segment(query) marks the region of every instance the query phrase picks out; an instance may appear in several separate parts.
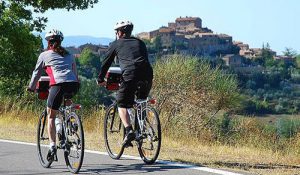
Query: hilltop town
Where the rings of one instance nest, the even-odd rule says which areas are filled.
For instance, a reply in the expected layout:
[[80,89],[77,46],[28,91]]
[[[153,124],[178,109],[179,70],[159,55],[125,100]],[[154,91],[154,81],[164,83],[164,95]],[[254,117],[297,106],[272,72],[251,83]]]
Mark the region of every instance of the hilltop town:
[[[261,56],[264,49],[268,49],[268,51],[273,57],[276,60],[292,61],[293,57],[282,56],[278,56],[276,52],[267,47],[268,48],[250,48],[249,45],[240,41],[234,41],[232,36],[225,34],[219,34],[215,33],[210,29],[202,26],[202,19],[198,17],[179,17],[175,19],[175,22],[169,22],[167,26],[163,26],[158,29],[152,31],[139,33],[135,36],[147,42],[152,61],[155,61],[155,55],[159,52],[162,54],[178,53],[215,58],[219,58],[223,60],[227,66],[234,67],[238,67],[243,66],[243,59],[253,59]],[[101,45],[85,44],[78,48],[72,47],[67,48],[77,57],[79,57],[82,50],[87,47],[95,54],[99,56],[103,56],[107,50],[109,46]],[[151,49],[151,45],[155,45],[155,49]]]
[[197,17],[179,17],[173,22],[168,23],[167,27],[164,26],[156,30],[148,32],[145,32],[137,34],[137,37],[145,40],[149,40],[152,42],[159,36],[161,41],[161,46],[166,49],[177,49],[178,51],[194,55],[198,55],[207,56],[216,55],[220,53],[232,53],[233,47],[234,47],[231,36],[224,34],[216,34],[210,29],[202,27],[202,22],[201,18]]
[[[219,57],[224,60],[226,65],[231,66],[242,66],[242,59],[245,58],[252,59],[261,56],[264,48],[250,48],[249,45],[244,43],[240,41],[233,41],[232,35],[224,34],[218,34],[214,33],[211,29],[202,26],[202,19],[198,17],[187,17],[182,17],[176,18],[175,22],[169,22],[167,26],[163,26],[156,30],[148,32],[144,32],[137,34],[137,37],[144,40],[148,40],[153,43],[158,38],[160,39],[161,47],[164,48],[164,51],[174,50],[182,54],[188,54],[201,56],[214,57]],[[276,59],[281,59],[291,61],[293,58],[282,56],[277,56],[275,51],[271,50],[270,48],[266,48],[272,56]]]

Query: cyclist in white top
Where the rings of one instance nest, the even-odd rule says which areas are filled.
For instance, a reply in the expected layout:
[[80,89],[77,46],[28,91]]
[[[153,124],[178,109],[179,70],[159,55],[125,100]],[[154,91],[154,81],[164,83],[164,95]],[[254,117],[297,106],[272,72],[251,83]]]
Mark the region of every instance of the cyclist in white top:
[[69,98],[76,94],[79,88],[79,81],[74,57],[65,50],[61,45],[64,38],[62,33],[58,30],[53,29],[46,34],[45,39],[47,40],[48,44],[47,50],[41,53],[38,59],[34,70],[32,76],[30,83],[27,90],[32,92],[36,90],[36,85],[43,71],[47,73],[50,78],[50,84],[49,95],[47,101],[48,132],[50,143],[50,148],[48,154],[47,159],[51,160],[56,153],[56,137],[55,118],[58,110],[62,102],[64,95],[68,94]]

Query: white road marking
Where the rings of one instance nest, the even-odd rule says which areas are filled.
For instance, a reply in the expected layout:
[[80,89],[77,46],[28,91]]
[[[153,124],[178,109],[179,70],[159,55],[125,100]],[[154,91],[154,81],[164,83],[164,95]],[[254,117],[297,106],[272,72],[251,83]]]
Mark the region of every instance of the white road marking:
[[[157,163],[164,164],[171,166],[175,166],[184,168],[196,170],[208,172],[223,175],[242,175],[242,174],[230,172],[222,170],[214,169],[206,167],[201,167],[193,165],[186,164],[173,162],[169,161],[159,160],[157,160]],[[17,141],[7,140],[0,139],[0,142],[10,143],[27,145],[36,146],[36,144],[34,143],[30,143]],[[85,152],[95,154],[104,155],[108,155],[108,153],[104,152],[89,150],[85,150]],[[139,157],[126,155],[122,155],[122,157],[135,160],[140,160],[141,158]]]

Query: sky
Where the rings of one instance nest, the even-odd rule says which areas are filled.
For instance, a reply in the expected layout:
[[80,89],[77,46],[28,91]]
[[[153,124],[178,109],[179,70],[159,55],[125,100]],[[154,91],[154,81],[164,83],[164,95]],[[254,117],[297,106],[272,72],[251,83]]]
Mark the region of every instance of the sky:
[[188,16],[197,17],[201,17],[203,27],[207,27],[217,33],[223,33],[232,36],[234,41],[241,41],[248,44],[252,48],[261,48],[263,44],[269,43],[270,47],[280,55],[287,47],[292,48],[300,54],[300,0],[183,0],[126,0],[101,0],[92,8],[85,10],[70,11],[64,10],[51,10],[42,15],[49,18],[45,31],[55,28],[61,30],[65,36],[80,35],[85,35],[97,37],[102,37],[115,38],[113,27],[116,22],[125,19],[134,22],[134,29],[133,34],[155,30],[162,26],[167,26],[169,22],[174,22],[176,18]]

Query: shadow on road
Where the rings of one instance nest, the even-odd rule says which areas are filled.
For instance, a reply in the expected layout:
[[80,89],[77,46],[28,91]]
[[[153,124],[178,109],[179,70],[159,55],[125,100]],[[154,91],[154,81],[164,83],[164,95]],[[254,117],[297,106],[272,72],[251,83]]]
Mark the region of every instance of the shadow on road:
[[157,163],[152,165],[148,165],[143,163],[133,164],[117,164],[117,160],[115,164],[100,164],[102,165],[96,164],[88,164],[83,166],[81,171],[80,174],[129,174],[140,174],[144,173],[155,172],[155,174],[161,174],[162,172],[177,169],[184,169],[184,167],[175,166],[164,164]]

